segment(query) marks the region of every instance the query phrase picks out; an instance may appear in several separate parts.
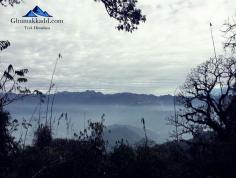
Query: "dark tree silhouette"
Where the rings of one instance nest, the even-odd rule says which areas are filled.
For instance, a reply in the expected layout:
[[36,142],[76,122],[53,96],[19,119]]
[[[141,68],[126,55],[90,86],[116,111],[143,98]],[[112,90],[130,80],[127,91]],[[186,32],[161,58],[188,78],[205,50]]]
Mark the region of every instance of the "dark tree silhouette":
[[223,27],[224,27],[222,31],[224,32],[226,40],[224,44],[224,48],[227,49],[227,48],[231,49],[232,52],[234,52],[236,47],[236,25],[235,21],[232,21],[228,20],[224,23]]
[[22,1],[20,0],[0,0],[0,4],[4,6],[8,6],[7,5],[13,6],[14,4],[18,4]]
[[191,133],[195,136],[197,136],[205,131],[213,131],[220,137],[224,137],[231,133],[232,125],[236,124],[234,120],[236,119],[230,116],[232,110],[233,104],[232,100],[233,96],[233,89],[235,84],[236,70],[236,59],[232,57],[230,58],[220,57],[216,59],[211,59],[200,65],[196,68],[191,71],[182,87],[178,97],[180,103],[183,107],[183,109],[180,109],[177,116],[178,118],[177,120],[173,118],[171,120],[172,123],[182,128],[179,134],[182,135],[187,133]]
[[139,27],[137,27],[140,23],[141,22],[145,22],[146,20],[146,16],[142,14],[141,10],[136,7],[137,1],[138,0],[94,0],[97,1],[101,1],[104,5],[107,12],[109,16],[117,20],[118,20],[119,24],[117,27],[118,30],[124,30],[129,32],[133,32],[133,31]]
[[[17,145],[14,141],[14,139],[11,134],[11,131],[15,130],[18,123],[17,119],[11,122],[10,114],[5,110],[5,106],[29,94],[30,90],[23,85],[27,82],[27,77],[26,79],[25,74],[29,72],[28,71],[27,69],[15,70],[13,66],[10,64],[5,71],[3,71],[2,75],[0,78],[0,177],[7,177],[5,174],[7,173],[10,166],[12,154],[16,149]],[[10,46],[10,42],[6,41],[1,41],[0,44],[0,51],[4,50],[5,49]]]
[[11,159],[10,156],[12,152],[14,152],[16,145],[13,140],[15,139],[12,137],[8,128],[9,128],[11,124],[10,121],[10,116],[8,112],[1,110],[0,113],[0,177],[4,176],[8,171],[8,169],[10,166]]
[[37,129],[35,133],[34,134],[34,145],[40,149],[45,149],[43,148],[49,147],[50,144],[52,140],[52,136],[50,128],[46,125],[40,125]]
[[25,76],[26,73],[28,73],[28,69],[15,70],[12,65],[9,65],[7,69],[4,71],[2,76],[0,79],[0,93],[1,91],[0,100],[0,108],[2,108],[7,105],[21,98],[22,98],[31,93],[29,89],[25,86],[23,85],[28,81],[27,78]]
[[10,46],[10,42],[8,41],[0,41],[0,51],[1,51],[5,49]]

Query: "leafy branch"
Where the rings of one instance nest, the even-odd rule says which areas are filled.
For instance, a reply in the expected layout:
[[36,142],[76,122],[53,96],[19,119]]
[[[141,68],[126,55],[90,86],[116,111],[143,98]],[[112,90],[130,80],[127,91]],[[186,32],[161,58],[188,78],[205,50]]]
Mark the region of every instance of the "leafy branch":
[[97,1],[101,1],[104,5],[107,12],[109,16],[117,20],[119,23],[117,27],[118,30],[123,30],[131,33],[135,30],[138,29],[138,24],[139,26],[140,22],[145,22],[146,20],[146,16],[142,14],[142,13],[141,9],[137,8],[137,0],[95,0],[97,3]]

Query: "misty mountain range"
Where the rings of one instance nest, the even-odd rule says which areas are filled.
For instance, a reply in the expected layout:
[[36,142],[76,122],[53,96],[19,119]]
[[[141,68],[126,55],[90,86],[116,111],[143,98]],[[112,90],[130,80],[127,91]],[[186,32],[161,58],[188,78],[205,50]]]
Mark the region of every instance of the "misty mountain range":
[[[168,95],[157,96],[150,94],[151,95],[144,94],[124,93],[108,94],[104,94],[100,92],[96,92],[92,90],[88,90],[84,92],[59,92],[54,95],[50,95],[50,101],[54,96],[54,103],[59,104],[93,104],[104,105],[106,104],[123,105],[173,105],[174,100],[174,96]],[[22,101],[25,103],[35,103],[39,102],[39,98],[35,95],[31,95],[27,97],[25,97]],[[11,94],[14,95],[16,94]]]

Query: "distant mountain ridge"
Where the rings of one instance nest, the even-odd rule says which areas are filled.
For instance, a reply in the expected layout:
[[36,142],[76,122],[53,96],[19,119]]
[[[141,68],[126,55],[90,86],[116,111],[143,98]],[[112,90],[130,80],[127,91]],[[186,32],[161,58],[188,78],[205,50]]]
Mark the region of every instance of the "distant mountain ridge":
[[[103,104],[103,105],[107,104],[128,105],[153,105],[168,104],[173,105],[174,97],[170,95],[154,96],[156,95],[148,94],[141,94],[127,93],[105,94],[91,90],[88,90],[84,92],[59,92],[55,94],[55,103],[58,104],[99,104],[97,105]],[[39,99],[33,95],[30,96],[25,98],[23,102],[33,103],[38,102]],[[50,94],[50,98],[54,97]],[[14,95],[16,94],[11,94]]]

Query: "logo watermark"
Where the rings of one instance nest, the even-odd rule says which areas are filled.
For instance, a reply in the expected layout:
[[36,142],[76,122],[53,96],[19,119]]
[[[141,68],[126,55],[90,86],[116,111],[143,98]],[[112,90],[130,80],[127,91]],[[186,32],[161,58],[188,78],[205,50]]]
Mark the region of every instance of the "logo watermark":
[[46,11],[42,10],[39,6],[37,6],[32,10],[31,10],[24,15],[23,14],[22,18],[11,18],[10,22],[13,24],[28,24],[24,26],[25,31],[26,30],[50,30],[51,28],[50,24],[63,24],[65,20],[59,19],[52,18],[54,17]]

